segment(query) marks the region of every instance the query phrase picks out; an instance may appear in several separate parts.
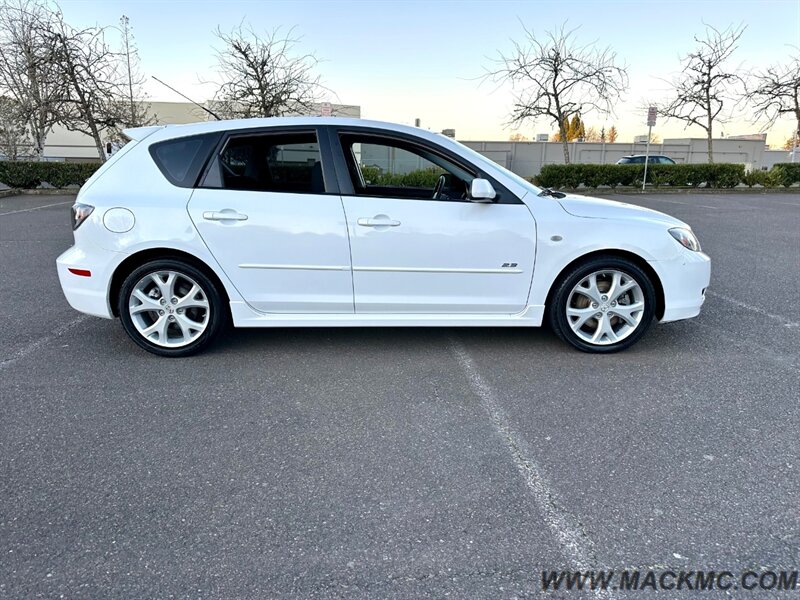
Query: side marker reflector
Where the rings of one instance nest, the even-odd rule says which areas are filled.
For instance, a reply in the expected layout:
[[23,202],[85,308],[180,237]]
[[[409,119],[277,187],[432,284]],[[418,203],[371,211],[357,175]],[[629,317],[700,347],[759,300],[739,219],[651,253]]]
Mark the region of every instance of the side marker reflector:
[[78,276],[87,277],[91,277],[91,272],[88,270],[84,269],[72,268],[68,268],[68,271],[73,274]]

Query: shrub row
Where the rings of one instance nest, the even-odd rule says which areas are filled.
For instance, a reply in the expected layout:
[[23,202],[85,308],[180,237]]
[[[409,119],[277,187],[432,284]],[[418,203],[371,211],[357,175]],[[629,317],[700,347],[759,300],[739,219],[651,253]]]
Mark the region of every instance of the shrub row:
[[374,166],[362,166],[361,169],[363,176],[367,183],[374,186],[386,186],[409,187],[434,188],[438,179],[443,172],[441,168],[432,168],[422,169],[400,174],[384,173],[381,168]]
[[[707,164],[649,165],[647,179],[652,186],[693,187],[702,186],[719,188],[732,188],[742,183],[749,186],[778,187],[800,183],[800,163],[779,163],[769,171],[754,171],[746,173],[742,164]],[[550,188],[611,187],[641,186],[644,173],[644,165],[620,165],[573,164],[569,165],[545,165],[533,181],[537,185]],[[73,185],[80,186],[101,166],[97,163],[80,163],[20,161],[0,161],[0,182],[12,188],[32,189],[46,183],[56,188],[63,188]],[[401,174],[384,173],[378,166],[362,166],[364,178],[372,185],[433,188],[442,171],[437,168],[423,169]]]
[[100,163],[81,163],[21,161],[0,161],[0,182],[12,188],[33,189],[38,187],[45,182],[56,188],[63,188],[73,185],[80,186],[100,167]]
[[800,182],[800,163],[778,163],[771,169],[770,173],[774,173],[774,177],[777,185],[790,186],[794,183]]
[[[545,165],[538,176],[534,178],[534,183],[543,187],[556,188],[576,188],[582,185],[593,188],[604,186],[615,188],[619,186],[641,186],[644,175],[644,165],[623,165],[571,164],[569,165]],[[733,188],[746,179],[744,165],[736,164],[690,164],[668,165],[648,165],[647,181],[654,186],[693,187],[702,186],[719,188]]]

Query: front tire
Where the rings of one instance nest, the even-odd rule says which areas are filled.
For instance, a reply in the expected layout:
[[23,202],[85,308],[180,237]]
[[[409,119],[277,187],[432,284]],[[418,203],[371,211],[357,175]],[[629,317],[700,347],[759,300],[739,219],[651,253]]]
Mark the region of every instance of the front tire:
[[549,323],[559,337],[581,351],[596,353],[608,353],[623,350],[635,344],[651,325],[655,314],[655,293],[653,284],[647,274],[636,264],[624,258],[610,256],[593,258],[573,268],[558,281],[548,311]]
[[187,356],[201,351],[217,336],[225,321],[224,303],[218,289],[206,274],[188,263],[173,258],[148,262],[132,271],[123,282],[118,300],[118,310],[124,330],[135,343],[149,352],[162,356],[177,357]]

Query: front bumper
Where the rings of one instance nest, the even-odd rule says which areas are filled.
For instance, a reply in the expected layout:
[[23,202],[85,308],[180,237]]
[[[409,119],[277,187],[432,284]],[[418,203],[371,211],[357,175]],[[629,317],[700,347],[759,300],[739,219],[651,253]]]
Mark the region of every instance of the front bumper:
[[691,318],[698,315],[705,300],[705,292],[710,283],[710,258],[702,252],[694,252],[682,248],[677,258],[667,261],[652,261],[648,263],[655,270],[661,281],[664,293],[664,314],[659,321],[668,322]]
[[[107,257],[93,256],[77,246],[73,246],[58,257],[56,261],[58,275],[62,290],[69,304],[76,310],[91,315],[110,319],[114,316],[108,303],[108,293],[113,267],[112,263]],[[68,270],[72,268],[89,271],[91,276],[76,275]]]

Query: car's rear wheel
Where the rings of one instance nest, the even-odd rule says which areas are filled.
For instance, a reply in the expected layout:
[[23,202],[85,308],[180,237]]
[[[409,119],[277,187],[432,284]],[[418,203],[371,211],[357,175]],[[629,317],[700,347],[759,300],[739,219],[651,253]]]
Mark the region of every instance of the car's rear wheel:
[[118,300],[118,310],[123,327],[128,335],[141,347],[155,354],[174,357],[185,356],[198,352],[212,341],[223,325],[225,318],[223,301],[215,285],[201,270],[180,260],[164,259],[147,263],[132,271],[124,280]]
[[610,256],[594,258],[576,267],[562,277],[558,283],[548,309],[550,324],[559,337],[582,351],[601,353],[615,352],[630,347],[642,337],[651,324],[655,313],[655,294],[654,287],[647,274],[636,264],[623,258]]

